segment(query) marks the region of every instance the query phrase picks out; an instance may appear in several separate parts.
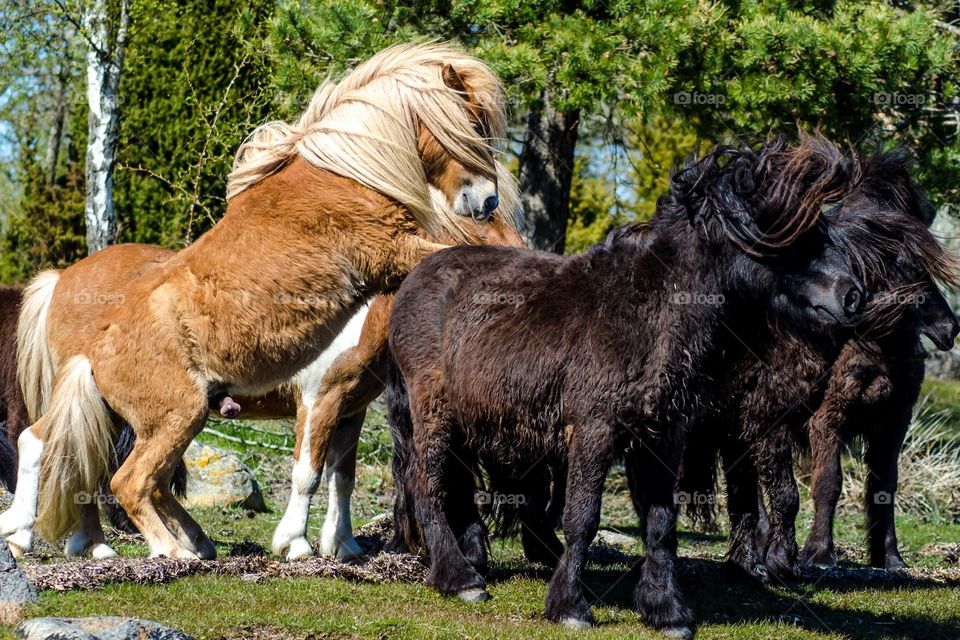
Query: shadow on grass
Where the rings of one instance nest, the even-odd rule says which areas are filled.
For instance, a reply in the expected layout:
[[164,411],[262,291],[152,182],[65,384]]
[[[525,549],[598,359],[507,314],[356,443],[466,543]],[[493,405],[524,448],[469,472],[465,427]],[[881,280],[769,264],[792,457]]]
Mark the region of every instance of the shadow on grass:
[[[874,640],[878,638],[904,638],[930,640],[956,640],[960,635],[960,610],[947,621],[923,615],[889,614],[871,611],[860,601],[859,607],[836,606],[817,601],[816,595],[826,590],[839,595],[856,592],[875,593],[879,602],[899,602],[904,596],[895,595],[893,591],[960,588],[960,578],[940,580],[918,578],[902,573],[861,568],[832,570],[798,583],[791,588],[763,586],[743,578],[738,578],[719,561],[696,559],[680,559],[681,581],[686,596],[697,617],[697,625],[735,625],[761,623],[786,624],[812,632],[840,634],[858,640]],[[594,606],[633,609],[633,590],[639,579],[642,559],[631,556],[629,564],[590,565],[583,575],[587,596]],[[518,576],[549,582],[552,571],[518,563],[495,565],[488,578],[491,583],[506,581]]]

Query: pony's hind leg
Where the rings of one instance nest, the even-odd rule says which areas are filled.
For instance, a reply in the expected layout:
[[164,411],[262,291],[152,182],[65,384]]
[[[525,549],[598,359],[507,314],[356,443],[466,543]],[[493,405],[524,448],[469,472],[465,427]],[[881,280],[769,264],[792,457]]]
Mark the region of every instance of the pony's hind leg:
[[446,471],[450,465],[448,458],[452,437],[453,424],[443,407],[432,407],[430,411],[418,405],[411,388],[411,404],[414,429],[413,469],[415,478],[413,483],[415,508],[430,553],[431,563],[426,582],[445,595],[456,595],[469,603],[488,599],[484,580],[463,554],[446,513],[447,492]]
[[[181,371],[156,375],[168,381],[169,396],[153,399],[153,403],[134,403],[125,398],[124,406],[156,410],[156,416],[146,414],[136,415],[136,409],[131,409],[126,417],[137,432],[137,439],[129,456],[119,468],[111,481],[111,490],[149,544],[152,557],[163,556],[174,558],[213,558],[215,550],[210,540],[172,495],[170,488],[171,478],[188,445],[204,425],[207,414],[207,396]],[[170,383],[179,377],[183,383],[175,395],[176,387]]]
[[43,449],[42,419],[23,432],[18,439],[18,471],[17,489],[11,506],[0,515],[0,535],[6,537],[12,551],[16,556],[29,552],[32,548],[33,533],[32,528],[36,519],[40,472],[40,462]]
[[542,564],[550,568],[555,568],[564,549],[555,532],[555,518],[551,512],[551,508],[562,510],[561,505],[565,505],[565,496],[559,493],[561,486],[565,491],[566,481],[556,481],[556,487],[551,481],[551,475],[555,478],[562,472],[566,472],[566,466],[558,464],[554,467],[542,464],[540,469],[532,470],[524,476],[524,502],[520,507],[521,539],[525,557],[528,561]]
[[586,563],[587,550],[599,528],[602,491],[608,468],[613,456],[613,437],[607,425],[598,423],[593,425],[583,425],[575,431],[568,466],[567,492],[563,517],[563,528],[566,546],[548,586],[546,601],[546,618],[570,628],[585,628],[593,623],[592,611],[584,596],[582,573]]
[[115,557],[116,553],[106,542],[106,538],[100,522],[99,510],[95,502],[90,502],[82,507],[80,526],[67,540],[64,549],[65,556],[69,558],[79,558],[89,554],[93,559],[103,559]]
[[728,537],[727,566],[748,577],[764,583],[768,582],[770,578],[766,567],[763,563],[757,547],[757,533],[759,522],[759,475],[749,455],[749,446],[736,436],[731,436],[721,444],[721,457],[727,490],[727,509],[730,522],[730,533]]
[[822,568],[830,568],[836,566],[836,560],[833,534],[834,514],[842,491],[841,448],[839,425],[822,409],[829,404],[825,401],[809,422],[811,455],[813,466],[811,488],[814,506],[814,522],[800,554],[801,563],[806,566]]
[[868,471],[865,484],[865,494],[869,553],[871,566],[889,569],[900,569],[908,567],[899,552],[895,526],[895,496],[898,480],[898,459],[910,421],[912,404],[905,404],[892,409],[886,407],[886,415],[878,415],[871,428],[864,436],[865,443],[864,460]]

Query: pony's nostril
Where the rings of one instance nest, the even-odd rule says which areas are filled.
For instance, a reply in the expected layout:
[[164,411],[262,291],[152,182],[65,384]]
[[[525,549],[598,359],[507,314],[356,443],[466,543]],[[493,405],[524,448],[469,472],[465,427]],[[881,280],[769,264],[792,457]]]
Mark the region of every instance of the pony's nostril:
[[857,314],[861,309],[863,301],[863,295],[857,288],[852,287],[846,293],[843,300],[843,309],[849,314]]
[[490,213],[498,207],[499,203],[499,199],[497,195],[494,195],[489,197],[484,200],[484,213]]

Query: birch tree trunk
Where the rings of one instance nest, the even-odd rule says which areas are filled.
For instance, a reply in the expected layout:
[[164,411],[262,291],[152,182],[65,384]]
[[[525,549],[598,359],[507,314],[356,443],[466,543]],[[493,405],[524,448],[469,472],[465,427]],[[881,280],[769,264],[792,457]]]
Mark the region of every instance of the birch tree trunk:
[[88,142],[86,157],[86,197],[85,216],[88,253],[92,254],[114,241],[117,227],[113,198],[113,172],[116,158],[119,118],[118,92],[129,23],[129,0],[119,0],[118,15],[111,16],[109,0],[91,0],[84,13],[83,24],[88,42],[87,61],[87,98],[89,107]]
[[520,173],[519,180],[527,227],[525,234],[527,243],[534,248],[563,254],[564,249],[575,149],[578,135],[579,111],[559,112],[552,105],[550,93],[547,89],[541,98],[541,107],[529,114],[525,139],[520,159]]

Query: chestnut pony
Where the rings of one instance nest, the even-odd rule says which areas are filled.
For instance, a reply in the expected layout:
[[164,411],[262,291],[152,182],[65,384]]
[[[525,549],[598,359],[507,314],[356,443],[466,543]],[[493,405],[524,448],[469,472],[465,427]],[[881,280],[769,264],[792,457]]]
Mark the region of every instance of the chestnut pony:
[[137,436],[136,444],[111,481],[112,491],[146,539],[154,556],[213,558],[213,543],[170,492],[170,476],[190,441],[203,428],[211,401],[226,393],[260,395],[291,378],[319,355],[370,297],[396,287],[422,257],[443,246],[421,238],[419,230],[468,242],[464,215],[489,215],[499,203],[515,197],[494,145],[504,134],[504,112],[500,82],[482,62],[446,45],[399,45],[380,52],[337,83],[323,83],[296,125],[276,122],[260,126],[240,148],[228,186],[228,209],[222,220],[190,246],[116,290],[117,302],[46,360],[36,346],[47,321],[44,290],[56,283],[51,274],[41,274],[27,289],[21,319],[17,344],[23,381],[53,379],[49,398],[25,387],[28,410],[39,418],[19,439],[19,485],[38,487],[37,511],[17,502],[0,518],[0,534],[28,529],[34,520],[39,534],[56,540],[79,525],[83,494],[92,494],[107,472],[118,419],[128,421]]
[[[296,441],[289,504],[273,539],[274,550],[294,561],[314,554],[306,536],[310,503],[320,484],[320,473],[327,461],[326,477],[329,490],[329,504],[319,546],[322,554],[345,559],[362,553],[353,538],[349,504],[355,479],[356,449],[367,405],[384,390],[388,355],[387,330],[393,295],[383,293],[357,311],[341,332],[319,356],[288,381],[263,396],[237,398],[243,419],[271,419],[296,418]],[[98,317],[124,301],[118,292],[130,281],[151,270],[157,268],[177,254],[174,250],[140,244],[121,244],[108,247],[60,271],[47,271],[46,336],[37,336],[37,347],[50,359],[78,335],[97,325]],[[97,559],[115,555],[106,543],[96,505],[84,506],[81,525],[68,539],[64,550],[68,558],[90,554]],[[505,207],[500,206],[489,220],[465,219],[465,227],[472,238],[484,244],[524,246],[513,221],[504,221]],[[20,530],[9,537],[13,549],[20,553],[32,549],[32,531]],[[23,384],[35,387],[41,395],[50,393],[41,380]],[[312,300],[290,300],[286,304],[310,304]],[[121,463],[124,452],[118,449]]]

